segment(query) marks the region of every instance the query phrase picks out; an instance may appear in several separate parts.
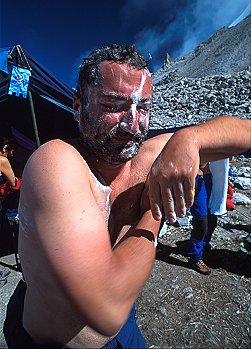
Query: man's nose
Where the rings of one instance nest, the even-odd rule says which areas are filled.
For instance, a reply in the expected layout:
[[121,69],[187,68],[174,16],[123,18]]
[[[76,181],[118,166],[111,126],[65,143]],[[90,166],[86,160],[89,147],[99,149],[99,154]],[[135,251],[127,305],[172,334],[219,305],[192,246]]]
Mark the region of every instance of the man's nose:
[[132,134],[134,134],[139,131],[139,126],[138,122],[139,118],[139,112],[138,112],[135,104],[133,104],[129,110],[125,113],[123,118],[120,124],[120,126],[123,130]]

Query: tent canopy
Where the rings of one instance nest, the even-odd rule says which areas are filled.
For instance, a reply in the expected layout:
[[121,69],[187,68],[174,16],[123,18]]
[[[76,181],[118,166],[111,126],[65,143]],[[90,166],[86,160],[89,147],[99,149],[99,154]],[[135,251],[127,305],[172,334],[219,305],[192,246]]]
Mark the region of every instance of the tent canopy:
[[[10,127],[15,138],[23,137],[27,142],[31,141],[35,144],[36,139],[34,125],[30,103],[29,94],[24,98],[8,94],[13,66],[24,68],[30,71],[30,76],[28,90],[31,94],[33,102],[38,133],[41,144],[51,139],[58,138],[72,138],[78,136],[78,128],[72,114],[73,90],[64,83],[58,80],[43,67],[24,49],[19,44],[12,47],[0,49],[0,105],[1,125]],[[7,57],[5,63],[3,57]]]

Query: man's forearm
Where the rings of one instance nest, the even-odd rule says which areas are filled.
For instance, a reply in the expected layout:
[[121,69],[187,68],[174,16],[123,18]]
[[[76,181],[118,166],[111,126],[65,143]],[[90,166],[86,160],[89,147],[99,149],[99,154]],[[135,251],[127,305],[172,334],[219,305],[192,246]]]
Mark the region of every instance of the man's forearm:
[[114,252],[120,263],[122,263],[121,270],[124,270],[124,278],[125,286],[128,290],[126,297],[135,297],[143,286],[152,268],[154,262],[156,241],[160,224],[160,222],[153,219],[151,211],[149,210],[144,213],[136,227],[128,231],[128,232],[114,250]]
[[192,140],[198,147],[200,155],[200,162],[210,161],[239,154],[251,147],[251,120],[247,119],[241,119],[237,117],[227,116],[219,116],[205,123],[185,129],[186,134],[185,137],[193,138]]
[[116,268],[119,275],[119,280],[114,284],[118,287],[117,294],[119,303],[124,306],[131,306],[136,299],[138,295],[145,283],[152,269],[155,257],[156,247],[156,241],[160,224],[160,222],[153,219],[151,211],[145,212],[136,227],[130,230],[114,250],[114,260],[116,264]]
[[[121,327],[125,322],[132,306],[145,283],[152,269],[155,256],[155,237],[157,237],[160,222],[154,220],[150,211],[145,212],[136,227],[130,230],[114,249],[112,253],[112,258],[110,258],[104,273],[100,274],[98,280],[98,289],[103,291],[96,292],[95,302],[91,308],[88,308],[88,317],[90,326],[106,336],[114,335]],[[99,318],[96,317],[97,311],[99,311]],[[102,319],[106,319],[105,323]]]

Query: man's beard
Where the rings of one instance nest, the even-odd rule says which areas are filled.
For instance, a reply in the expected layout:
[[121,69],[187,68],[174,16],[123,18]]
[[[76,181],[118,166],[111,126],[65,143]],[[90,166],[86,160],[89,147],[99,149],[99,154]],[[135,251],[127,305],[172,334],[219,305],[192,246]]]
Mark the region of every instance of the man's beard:
[[137,153],[143,142],[146,137],[148,131],[148,127],[144,128],[142,131],[138,130],[135,134],[131,134],[124,131],[116,127],[110,130],[109,134],[103,134],[99,131],[102,129],[102,125],[92,125],[88,122],[84,122],[81,127],[82,131],[80,129],[80,137],[83,144],[86,148],[98,158],[104,161],[112,164],[116,164],[125,163],[133,158]]

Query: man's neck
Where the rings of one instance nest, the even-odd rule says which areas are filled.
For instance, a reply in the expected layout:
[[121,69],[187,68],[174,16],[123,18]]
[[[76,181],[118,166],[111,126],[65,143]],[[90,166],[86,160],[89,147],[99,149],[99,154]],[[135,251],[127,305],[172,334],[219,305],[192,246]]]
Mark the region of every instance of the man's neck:
[[82,154],[86,162],[88,163],[89,167],[94,174],[101,182],[103,181],[105,185],[110,186],[116,185],[118,183],[122,180],[122,177],[130,172],[131,165],[131,161],[125,162],[127,163],[117,164],[112,164],[102,160],[98,158],[93,154],[87,150],[86,149],[82,149]]

